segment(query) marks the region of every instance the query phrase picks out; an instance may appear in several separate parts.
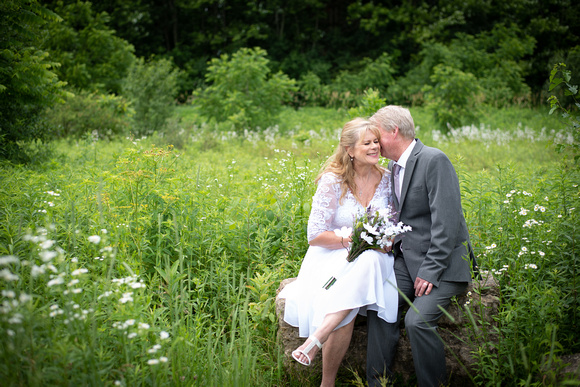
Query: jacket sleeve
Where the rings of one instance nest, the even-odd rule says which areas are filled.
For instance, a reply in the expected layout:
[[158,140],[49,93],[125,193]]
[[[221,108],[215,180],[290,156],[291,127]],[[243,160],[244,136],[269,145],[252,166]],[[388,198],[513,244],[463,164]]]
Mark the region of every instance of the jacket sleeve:
[[430,244],[425,258],[418,271],[418,276],[438,286],[443,273],[448,266],[452,251],[455,247],[458,233],[460,229],[462,212],[459,182],[454,168],[447,156],[441,152],[437,152],[431,157],[426,166],[425,182],[426,186],[431,217]]

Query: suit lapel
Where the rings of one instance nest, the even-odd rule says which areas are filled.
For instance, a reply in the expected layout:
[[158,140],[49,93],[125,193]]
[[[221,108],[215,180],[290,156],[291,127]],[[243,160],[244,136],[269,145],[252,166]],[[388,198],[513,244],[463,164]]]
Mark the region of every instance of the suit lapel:
[[398,203],[398,208],[401,209],[404,203],[409,184],[413,174],[418,156],[424,145],[423,145],[419,139],[417,139],[416,143],[410,156],[405,166],[404,177],[402,186],[401,191],[401,199],[399,205]]

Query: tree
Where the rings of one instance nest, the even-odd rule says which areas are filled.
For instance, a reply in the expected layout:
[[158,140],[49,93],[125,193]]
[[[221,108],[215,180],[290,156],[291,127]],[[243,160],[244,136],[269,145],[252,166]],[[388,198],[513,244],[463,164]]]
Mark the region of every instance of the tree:
[[52,6],[55,13],[61,16],[64,20],[48,24],[46,35],[45,46],[51,53],[51,57],[61,64],[56,70],[60,79],[65,81],[71,86],[85,90],[119,94],[121,90],[121,84],[135,58],[133,45],[115,35],[115,31],[108,27],[109,17],[106,12],[95,13],[90,2],[76,0],[69,3],[58,1]]
[[51,61],[48,53],[40,48],[41,32],[47,23],[59,20],[59,16],[39,4],[34,0],[5,0],[0,3],[0,157],[13,159],[24,158],[17,142],[28,140],[43,139],[46,133],[38,124],[37,117],[43,109],[63,100],[65,93],[63,89],[64,83],[59,80],[53,69],[58,65]]

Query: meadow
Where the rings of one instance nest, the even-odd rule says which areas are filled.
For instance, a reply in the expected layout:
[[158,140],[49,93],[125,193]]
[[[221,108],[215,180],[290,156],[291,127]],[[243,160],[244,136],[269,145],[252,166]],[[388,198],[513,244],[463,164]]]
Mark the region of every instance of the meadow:
[[[281,280],[296,275],[307,247],[306,228],[316,175],[337,142],[341,126],[349,119],[344,111],[318,108],[284,109],[276,126],[254,132],[216,131],[214,126],[201,122],[194,107],[180,107],[164,135],[106,140],[88,135],[82,140],[60,140],[33,146],[38,158],[28,165],[0,163],[0,337],[0,375],[3,385],[140,385],[291,386],[306,383],[297,376],[284,373],[282,352],[276,341],[275,293]],[[580,303],[578,298],[580,173],[568,154],[555,152],[554,144],[572,141],[559,122],[543,111],[516,108],[488,110],[486,123],[459,128],[446,135],[436,131],[428,113],[419,108],[411,109],[422,141],[447,153],[458,173],[462,190],[462,204],[481,271],[492,271],[500,283],[502,306],[492,326],[474,327],[469,343],[479,368],[472,381],[477,385],[534,385],[579,384],[574,378],[562,376],[563,356],[580,352]],[[341,375],[338,385],[355,385],[357,377],[347,371]]]

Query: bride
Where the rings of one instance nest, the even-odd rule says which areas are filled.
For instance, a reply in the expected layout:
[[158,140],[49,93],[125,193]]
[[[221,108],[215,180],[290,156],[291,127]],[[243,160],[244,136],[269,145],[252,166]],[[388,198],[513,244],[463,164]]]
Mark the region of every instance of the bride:
[[[358,117],[344,125],[339,145],[317,178],[318,187],[313,199],[307,234],[310,247],[305,256],[296,281],[288,284],[278,296],[286,299],[284,320],[291,325],[299,328],[299,337],[307,337],[306,341],[292,353],[292,357],[300,363],[308,366],[321,347],[323,354],[323,367],[322,386],[333,386],[339,366],[348,348],[353,330],[355,317],[358,313],[365,315],[367,310],[377,311],[378,316],[388,322],[394,322],[397,314],[398,296],[393,268],[393,254],[374,250],[367,250],[351,263],[346,261],[349,237],[340,237],[333,231],[344,226],[351,227],[356,216],[370,207],[374,210],[388,207],[393,208],[389,172],[378,165],[380,154],[380,131],[368,121]],[[328,289],[322,288],[331,276],[337,276],[337,281]]]

